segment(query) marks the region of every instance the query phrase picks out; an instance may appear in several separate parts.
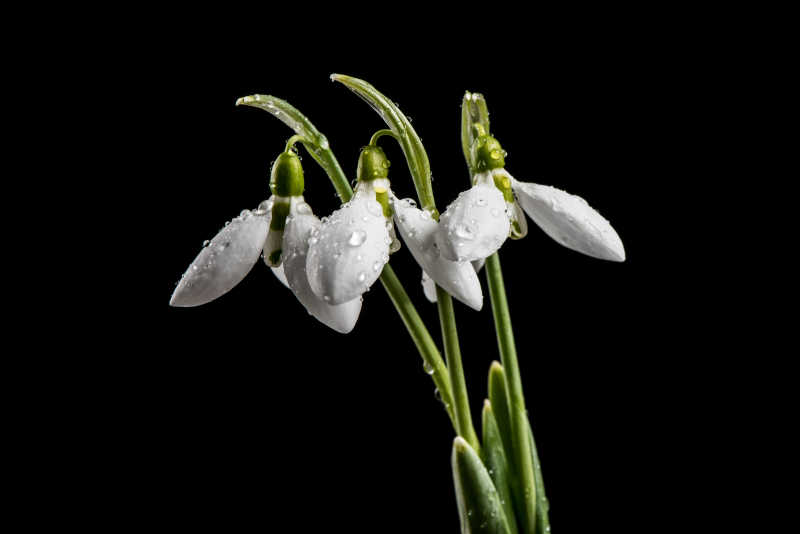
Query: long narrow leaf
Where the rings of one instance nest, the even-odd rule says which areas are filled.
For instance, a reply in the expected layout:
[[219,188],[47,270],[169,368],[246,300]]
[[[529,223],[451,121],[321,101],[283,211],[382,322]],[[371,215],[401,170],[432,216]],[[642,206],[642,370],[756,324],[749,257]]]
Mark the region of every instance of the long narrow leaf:
[[548,534],[551,532],[549,520],[549,502],[546,497],[545,492],[540,462],[531,427],[529,421],[527,427],[534,467],[534,477],[536,488],[537,507],[536,508],[536,534]]
[[323,168],[330,178],[339,196],[344,203],[352,197],[352,190],[347,179],[331,149],[328,140],[302,113],[287,102],[274,96],[256,94],[240,98],[236,101],[236,105],[244,105],[265,110],[283,122],[302,137],[301,141],[318,164]]
[[478,93],[471,93],[467,91],[464,96],[462,102],[462,118],[461,133],[462,149],[471,174],[475,174],[477,167],[476,163],[473,159],[471,149],[475,136],[473,125],[480,124],[486,134],[490,134],[490,128],[488,108],[485,100],[482,94]]
[[507,519],[510,531],[514,534],[518,532],[513,506],[513,503],[509,480],[510,473],[502,439],[495,419],[490,401],[486,400],[484,405],[482,421],[483,439],[483,453],[488,470],[496,488]]
[[366,81],[340,74],[332,74],[331,79],[343,84],[367,102],[381,117],[393,132],[397,135],[405,156],[415,184],[420,203],[425,209],[436,210],[431,185],[431,176],[429,160],[419,137],[408,119],[399,109],[396,104],[386,97]]
[[500,498],[489,474],[474,449],[462,437],[456,437],[453,444],[452,463],[456,495],[462,530],[462,534],[511,534]]
[[502,365],[495,360],[491,365],[489,375],[489,381],[488,390],[493,412],[504,447],[509,465],[513,465],[513,456],[511,426],[508,405],[507,387],[505,375]]

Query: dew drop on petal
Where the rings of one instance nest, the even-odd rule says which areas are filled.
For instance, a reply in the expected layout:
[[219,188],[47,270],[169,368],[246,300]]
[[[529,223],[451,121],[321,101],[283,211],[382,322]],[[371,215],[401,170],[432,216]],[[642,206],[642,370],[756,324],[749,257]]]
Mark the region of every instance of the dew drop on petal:
[[358,274],[357,279],[360,282],[364,282],[366,278],[366,275],[363,271]]
[[475,205],[481,207],[486,206],[488,202],[486,198],[479,198],[475,201]]
[[[474,237],[474,232],[472,228],[465,224],[460,223],[455,226],[455,234],[459,237],[466,240],[472,240]],[[460,245],[464,243],[459,243]]]
[[383,216],[383,211],[382,206],[376,201],[368,201],[366,207],[368,212],[374,216]]
[[362,245],[366,239],[366,233],[362,230],[354,230],[351,234],[347,242],[351,247],[357,247]]
[[310,214],[312,210],[308,204],[304,202],[304,203],[299,204],[297,207],[297,212],[301,214],[306,214],[304,215]]
[[377,272],[378,271],[381,269],[382,265],[383,264],[379,261],[375,261],[372,266],[373,270]]

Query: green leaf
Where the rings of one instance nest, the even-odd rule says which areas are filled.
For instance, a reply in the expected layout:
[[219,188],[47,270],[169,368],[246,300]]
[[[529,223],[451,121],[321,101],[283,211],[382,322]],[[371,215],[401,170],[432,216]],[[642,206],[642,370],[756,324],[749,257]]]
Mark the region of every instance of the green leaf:
[[477,163],[473,160],[471,148],[472,144],[476,137],[473,126],[478,124],[483,128],[483,133],[490,134],[490,128],[488,108],[485,100],[482,94],[478,93],[471,93],[467,91],[464,96],[462,102],[462,120],[461,133],[462,149],[471,174],[477,173]]
[[513,506],[513,503],[509,480],[510,473],[504,447],[490,401],[486,400],[484,404],[482,423],[483,437],[483,454],[487,468],[496,488],[508,522],[510,532],[514,534],[518,532]]
[[548,534],[551,532],[549,520],[549,502],[546,497],[545,492],[540,462],[531,427],[528,421],[527,430],[533,460],[534,470],[534,477],[536,488],[537,507],[536,508],[536,534]]
[[499,362],[495,361],[490,365],[488,391],[494,417],[497,424],[509,465],[513,465],[513,455],[511,425],[508,407],[508,397],[506,380],[504,371],[502,366]]
[[419,137],[408,119],[400,110],[395,103],[386,97],[366,81],[340,74],[332,74],[330,79],[343,84],[367,102],[381,117],[393,132],[397,135],[407,161],[417,192],[421,206],[425,209],[435,211],[435,204],[431,184],[431,176],[429,160]]
[[302,113],[287,102],[274,96],[256,94],[240,98],[236,101],[236,105],[244,105],[265,110],[283,122],[292,129],[301,137],[301,141],[315,161],[326,171],[343,203],[347,201],[352,197],[352,189],[330,147],[328,140]]
[[462,437],[456,437],[453,444],[452,463],[456,495],[462,530],[462,534],[511,534],[500,498],[489,474],[474,449]]

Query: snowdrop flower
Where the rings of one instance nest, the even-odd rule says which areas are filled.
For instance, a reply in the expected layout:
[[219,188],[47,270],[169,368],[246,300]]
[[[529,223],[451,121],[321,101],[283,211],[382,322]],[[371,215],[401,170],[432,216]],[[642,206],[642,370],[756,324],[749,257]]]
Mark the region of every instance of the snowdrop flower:
[[351,200],[344,204],[310,234],[306,267],[310,287],[314,294],[331,304],[341,304],[361,297],[379,277],[391,253],[399,249],[399,243],[394,236],[394,229],[391,222],[390,185],[388,174],[389,163],[382,149],[376,146],[368,146],[363,148],[359,158],[355,193]]
[[278,279],[291,290],[311,315],[338,332],[346,333],[352,330],[360,313],[361,299],[356,299],[333,306],[318,297],[311,291],[306,273],[306,259],[309,235],[321,224],[303,198],[304,183],[302,167],[296,154],[290,150],[281,154],[273,165],[270,185],[273,195],[253,212],[247,210],[229,223],[206,245],[183,276],[170,301],[171,306],[191,307],[207,303],[228,292],[246,276],[263,252],[264,260],[272,269]]
[[459,196],[442,215],[436,237],[436,242],[446,258],[473,261],[482,259],[497,251],[509,235],[513,238],[523,237],[528,231],[523,211],[549,236],[564,246],[592,257],[613,261],[625,261],[625,252],[621,240],[610,224],[581,198],[552,187],[516,181],[505,169],[505,152],[495,138],[489,135],[479,135],[473,144],[472,153],[478,171],[473,178],[473,187]]
[[394,219],[401,236],[417,262],[423,268],[423,287],[427,298],[435,303],[436,297],[435,283],[440,286],[458,300],[476,310],[482,309],[483,298],[480,284],[475,270],[469,262],[450,261],[442,255],[435,241],[438,225],[429,212],[416,208],[413,201],[395,199],[393,204],[394,210]]

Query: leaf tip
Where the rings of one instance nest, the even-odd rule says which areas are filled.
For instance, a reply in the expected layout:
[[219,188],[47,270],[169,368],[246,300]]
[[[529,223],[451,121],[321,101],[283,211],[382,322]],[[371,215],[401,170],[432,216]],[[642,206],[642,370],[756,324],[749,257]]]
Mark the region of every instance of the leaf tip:
[[454,452],[459,453],[463,453],[471,448],[465,439],[458,435],[454,440],[453,444]]
[[502,364],[496,360],[491,363],[490,368],[490,372],[501,372],[501,374],[504,370]]
[[258,95],[248,95],[250,96],[241,97],[236,100],[235,104],[236,106],[243,105],[251,105],[258,100]]

